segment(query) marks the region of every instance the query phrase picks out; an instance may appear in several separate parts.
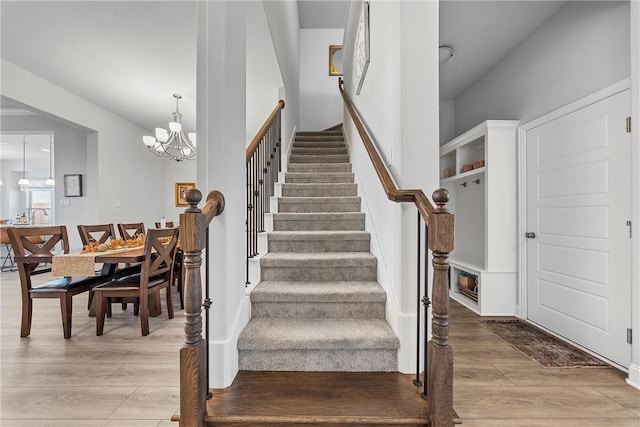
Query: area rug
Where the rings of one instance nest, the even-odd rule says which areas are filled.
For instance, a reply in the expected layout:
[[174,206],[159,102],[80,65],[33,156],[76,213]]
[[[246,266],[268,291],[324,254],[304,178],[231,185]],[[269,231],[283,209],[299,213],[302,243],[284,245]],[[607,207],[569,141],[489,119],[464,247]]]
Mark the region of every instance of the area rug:
[[516,319],[502,320],[483,319],[478,321],[503,339],[517,350],[537,362],[544,367],[597,367],[608,366],[607,364],[577,348],[566,343],[525,322]]

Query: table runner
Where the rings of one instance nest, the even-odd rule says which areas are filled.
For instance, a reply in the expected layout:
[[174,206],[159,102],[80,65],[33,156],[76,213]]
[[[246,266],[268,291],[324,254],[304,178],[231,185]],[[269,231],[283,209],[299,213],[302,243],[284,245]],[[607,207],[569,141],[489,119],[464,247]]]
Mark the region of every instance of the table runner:
[[86,276],[92,276],[97,275],[95,259],[98,256],[102,256],[134,250],[143,247],[131,247],[115,249],[102,252],[79,253],[56,255],[52,257],[52,276],[57,277]]

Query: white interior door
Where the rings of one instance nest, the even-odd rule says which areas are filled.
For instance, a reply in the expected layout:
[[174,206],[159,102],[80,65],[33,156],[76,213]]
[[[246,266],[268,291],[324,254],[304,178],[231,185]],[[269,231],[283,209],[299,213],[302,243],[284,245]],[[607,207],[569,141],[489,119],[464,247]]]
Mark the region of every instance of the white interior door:
[[631,326],[631,230],[627,223],[631,218],[631,134],[626,132],[626,117],[630,115],[630,90],[617,94],[527,131],[526,142],[527,232],[535,233],[535,237],[527,239],[527,317],[532,321],[622,366],[629,366],[631,348],[627,343],[626,332]]

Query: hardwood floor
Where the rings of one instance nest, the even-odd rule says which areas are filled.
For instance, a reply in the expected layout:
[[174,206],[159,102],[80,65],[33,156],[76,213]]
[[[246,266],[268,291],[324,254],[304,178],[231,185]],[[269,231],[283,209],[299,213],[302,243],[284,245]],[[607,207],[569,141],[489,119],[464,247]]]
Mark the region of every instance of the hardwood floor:
[[[85,295],[74,297],[73,331],[71,340],[63,340],[58,300],[38,300],[34,302],[34,320],[31,337],[19,339],[20,305],[18,274],[0,273],[0,427],[46,426],[51,427],[161,427],[177,426],[169,420],[179,407],[179,349],[183,341],[183,318],[180,309],[173,320],[168,320],[165,313],[150,320],[150,336],[141,337],[138,318],[133,316],[131,307],[125,312],[114,305],[114,318],[106,320],[104,336],[95,337],[95,319],[87,316]],[[625,374],[613,368],[542,368],[512,348],[476,321],[478,316],[452,301],[451,320],[451,341],[454,352],[454,407],[466,427],[594,427],[599,426],[640,427],[640,392],[624,384]]]

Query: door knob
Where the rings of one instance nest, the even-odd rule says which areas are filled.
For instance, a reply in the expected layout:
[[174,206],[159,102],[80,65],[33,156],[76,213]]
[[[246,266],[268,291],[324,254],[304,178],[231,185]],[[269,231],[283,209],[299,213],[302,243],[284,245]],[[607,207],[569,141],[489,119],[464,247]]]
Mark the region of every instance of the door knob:
[[537,236],[536,235],[534,232],[526,232],[525,235],[526,238],[533,239]]

